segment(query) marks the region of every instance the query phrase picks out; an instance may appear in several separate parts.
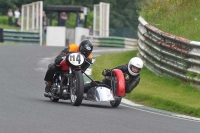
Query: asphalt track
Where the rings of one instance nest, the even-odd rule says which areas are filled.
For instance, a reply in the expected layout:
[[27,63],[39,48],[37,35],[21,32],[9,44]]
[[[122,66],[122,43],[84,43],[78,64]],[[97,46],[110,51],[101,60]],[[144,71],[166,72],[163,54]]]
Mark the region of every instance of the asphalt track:
[[[45,84],[43,79],[49,63],[51,63],[59,51],[63,49],[62,47],[51,47],[29,46],[0,46],[0,83],[1,87],[0,98],[0,133],[75,133],[148,133],[200,133],[200,124],[199,119],[183,117],[166,112],[152,109],[124,101],[118,108],[112,108],[108,102],[102,102],[98,103],[96,102],[84,101],[78,108],[71,105],[69,100],[62,100],[57,103],[52,102],[43,96]],[[117,52],[122,51],[122,49],[112,48],[94,48],[93,56],[101,55],[106,52]]]

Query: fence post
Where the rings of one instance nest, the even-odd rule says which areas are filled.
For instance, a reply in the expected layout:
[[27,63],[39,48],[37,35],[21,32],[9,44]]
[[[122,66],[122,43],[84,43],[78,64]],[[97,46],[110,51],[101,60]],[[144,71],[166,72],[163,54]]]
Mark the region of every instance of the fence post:
[[3,31],[2,27],[1,29],[0,27],[0,42],[4,42]]

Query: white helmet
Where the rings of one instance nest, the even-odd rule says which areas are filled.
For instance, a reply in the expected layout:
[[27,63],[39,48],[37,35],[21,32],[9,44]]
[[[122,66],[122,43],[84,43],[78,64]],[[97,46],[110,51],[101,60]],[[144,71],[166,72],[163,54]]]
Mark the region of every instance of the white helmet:
[[[129,61],[128,66],[128,70],[130,74],[134,76],[138,75],[143,66],[143,61],[138,57],[134,57]],[[138,71],[137,72],[133,72],[131,69],[133,65],[134,67],[138,68]]]

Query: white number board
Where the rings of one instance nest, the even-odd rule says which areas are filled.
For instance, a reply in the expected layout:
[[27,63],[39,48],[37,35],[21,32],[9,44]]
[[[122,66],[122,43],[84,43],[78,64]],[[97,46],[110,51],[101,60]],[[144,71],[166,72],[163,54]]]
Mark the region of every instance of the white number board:
[[82,54],[78,53],[71,53],[68,58],[68,59],[71,64],[75,66],[79,66],[83,64],[84,62],[84,56]]

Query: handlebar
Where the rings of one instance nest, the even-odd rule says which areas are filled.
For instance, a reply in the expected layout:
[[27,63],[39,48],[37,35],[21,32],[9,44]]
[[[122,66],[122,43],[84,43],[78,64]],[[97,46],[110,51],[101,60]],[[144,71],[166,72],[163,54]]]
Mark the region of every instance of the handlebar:
[[85,59],[85,63],[86,62],[90,65],[94,64],[92,63],[91,63]]

